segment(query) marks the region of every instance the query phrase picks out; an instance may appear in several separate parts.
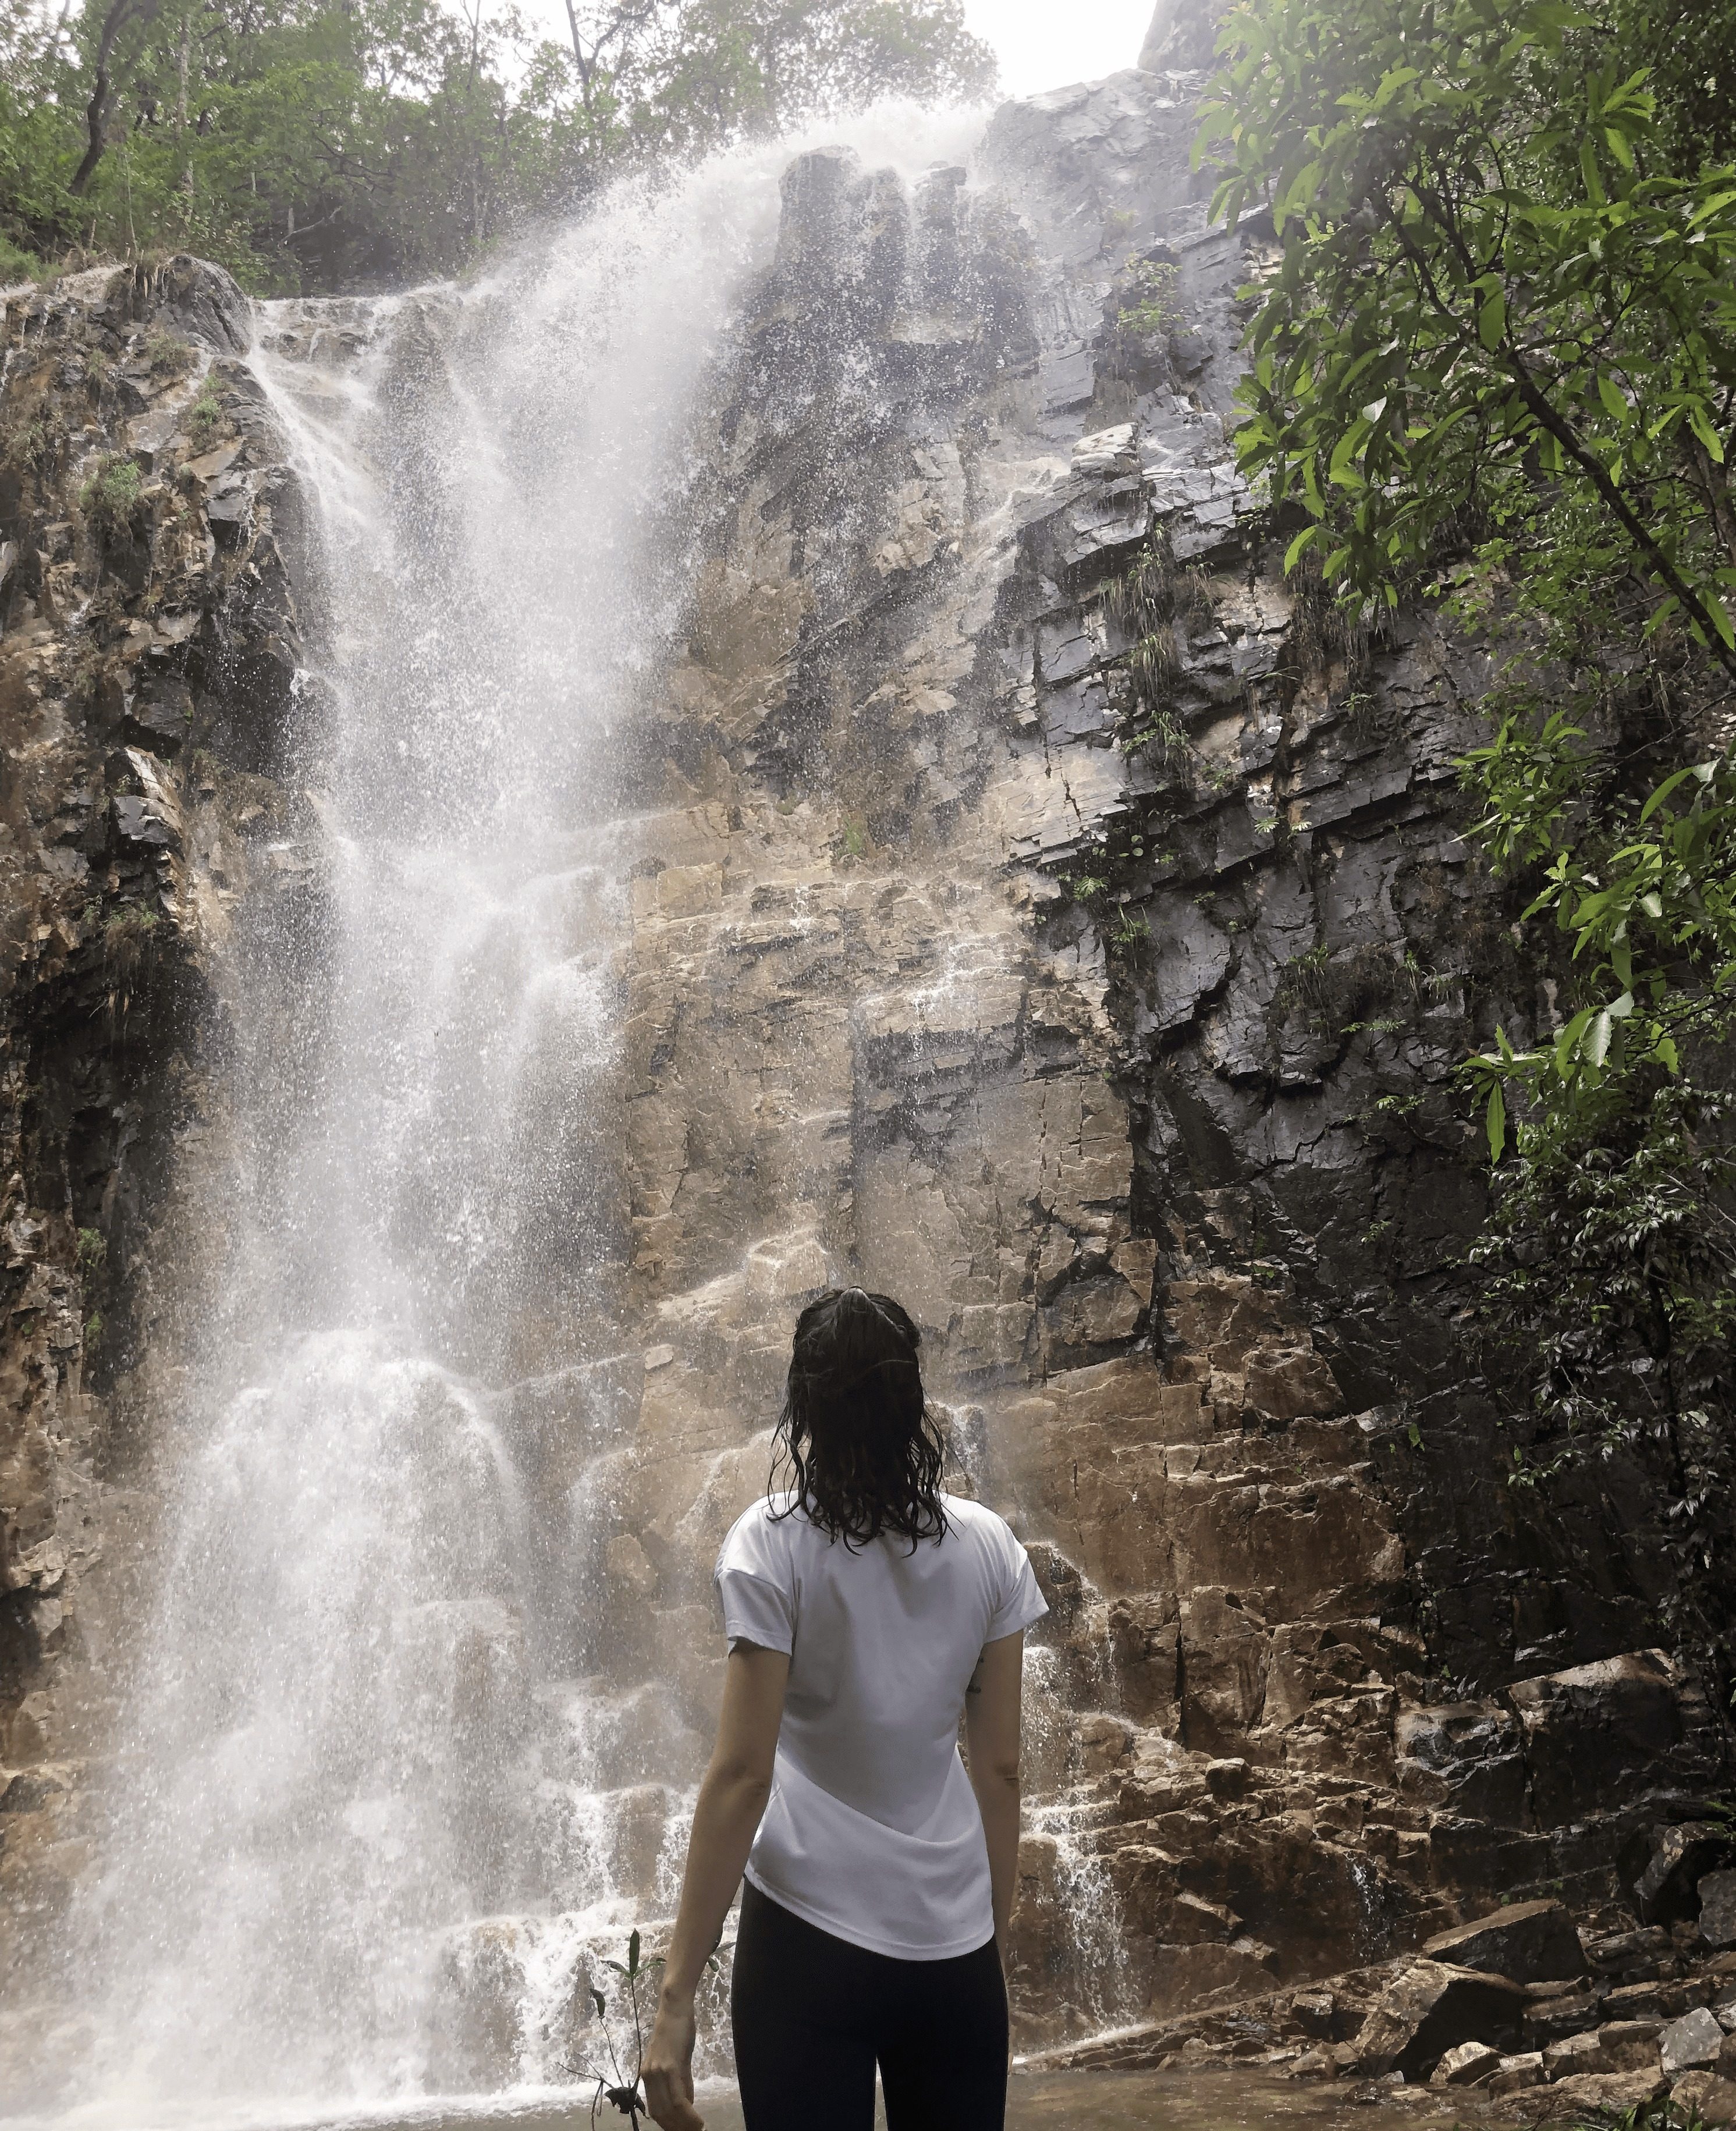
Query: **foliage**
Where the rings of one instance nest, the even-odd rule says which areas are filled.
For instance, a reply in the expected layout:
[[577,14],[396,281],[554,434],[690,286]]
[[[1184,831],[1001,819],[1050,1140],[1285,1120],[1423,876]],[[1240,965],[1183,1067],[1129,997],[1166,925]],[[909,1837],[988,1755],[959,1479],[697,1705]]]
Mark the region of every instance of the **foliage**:
[[[633,2131],[638,2131],[640,2118],[648,2113],[640,2086],[646,2031],[664,1961],[662,1956],[643,1957],[641,1932],[635,1927],[628,1942],[625,1962],[607,1958],[603,1964],[624,1985],[616,1999],[623,2002],[634,2033],[634,2057],[631,2072],[625,2071],[607,2023],[609,2002],[605,1993],[590,1985],[587,1993],[595,2009],[607,2060],[607,2067],[600,2069],[587,2062],[574,2062],[570,2067],[576,2076],[596,2083],[589,2115],[593,2126],[605,2102],[629,2119]],[[715,1954],[707,1962],[707,1970],[715,1966]]]
[[1158,338],[1185,323],[1187,313],[1178,296],[1179,268],[1171,261],[1144,261],[1135,268],[1129,301],[1123,301],[1115,322],[1120,332]]
[[[1736,965],[1729,873],[1736,847],[1731,769],[1713,738],[1736,666],[1736,515],[1726,461],[1736,427],[1736,175],[1728,115],[1705,95],[1736,42],[1731,0],[1671,17],[1647,0],[1244,0],[1224,32],[1228,63],[1201,135],[1225,160],[1218,208],[1234,215],[1264,190],[1279,251],[1253,316],[1238,454],[1280,509],[1301,516],[1286,565],[1314,558],[1339,599],[1364,617],[1410,592],[1448,596],[1501,660],[1497,736],[1464,766],[1484,810],[1478,831],[1499,868],[1535,879],[1520,924],[1551,921],[1566,942],[1567,1013],[1546,1042],[1516,1042],[1503,1028],[1473,1066],[1494,1158],[1505,1152],[1516,1099],[1537,1132],[1579,1133],[1645,1100],[1652,1068],[1677,1071],[1687,1043],[1720,1035]],[[1672,708],[1626,679],[1647,663],[1673,681]],[[1675,749],[1706,735],[1686,764]]]
[[1730,1669],[1735,1450],[1722,1423],[1736,1382],[1736,1099],[1691,1075],[1652,1072],[1649,1100],[1575,1128],[1532,1134],[1525,1157],[1502,1174],[1487,1231],[1471,1253],[1482,1280],[1490,1378],[1519,1388],[1522,1442],[1513,1449],[1512,1484],[1529,1489],[1585,1461],[1636,1458],[1652,1470],[1669,1507],[1669,1543],[1684,1570],[1675,1625],[1681,1635]]
[[[1238,450],[1244,470],[1267,477],[1274,504],[1298,503],[1308,516],[1289,557],[1321,547],[1327,577],[1355,596],[1396,601],[1408,574],[1427,567],[1471,515],[1508,534],[1580,488],[1602,507],[1605,532],[1657,589],[1650,629],[1677,615],[1736,678],[1736,630],[1725,603],[1736,589],[1736,520],[1724,462],[1736,391],[1736,166],[1671,167],[1647,66],[1628,67],[1620,1],[1243,0],[1225,31],[1230,65],[1201,137],[1229,151],[1217,209],[1235,216],[1257,189],[1267,190],[1282,256],[1254,321]],[[1727,7],[1702,10],[1732,31]]]
[[79,507],[94,531],[103,536],[113,536],[127,529],[142,492],[142,475],[137,461],[127,455],[113,455],[105,457],[79,491]]
[[1201,570],[1178,567],[1162,533],[1148,541],[1125,572],[1111,582],[1105,595],[1110,619],[1134,639],[1125,664],[1132,693],[1131,712],[1122,719],[1116,745],[1130,755],[1150,749],[1164,763],[1178,764],[1191,758],[1192,749],[1175,711],[1174,694],[1182,671],[1182,644],[1177,631],[1211,621],[1212,609],[1209,587]]
[[1666,1507],[1675,1629],[1729,1676],[1733,1367],[1735,1303],[1736,769],[1728,749],[1736,653],[1736,520],[1728,470],[1736,428],[1736,124],[1729,78],[1736,34],[1734,0],[1244,0],[1230,16],[1201,152],[1220,159],[1220,212],[1268,211],[1264,276],[1253,290],[1239,458],[1266,486],[1306,620],[1313,572],[1350,645],[1403,600],[1438,602],[1491,661],[1490,737],[1460,764],[1479,844],[1510,889],[1523,966],[1547,979],[1547,998],[1509,997],[1467,1072],[1496,1166],[1489,1224],[1474,1252],[1489,1384],[1503,1386],[1515,1436],[1512,1483],[1539,1487],[1586,1463],[1638,1462]]
[[631,158],[701,152],[745,132],[779,131],[808,113],[842,110],[890,94],[942,98],[982,94],[993,83],[990,55],[963,29],[962,0],[616,0],[569,7],[570,46],[536,38],[511,6],[491,14],[484,0],[89,0],[82,12],[51,11],[43,0],[0,0],[0,273],[41,272],[47,263],[190,250],[218,261],[261,293],[329,288],[460,271],[501,236],[582,200]]

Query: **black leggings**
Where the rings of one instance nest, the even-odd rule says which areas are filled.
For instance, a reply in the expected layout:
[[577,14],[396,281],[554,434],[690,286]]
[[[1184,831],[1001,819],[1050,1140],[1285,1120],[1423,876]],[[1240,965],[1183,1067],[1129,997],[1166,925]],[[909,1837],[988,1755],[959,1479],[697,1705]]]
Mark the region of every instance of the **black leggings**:
[[992,1940],[968,1955],[933,1961],[898,1960],[851,1945],[794,1916],[749,1883],[744,1885],[731,1992],[733,2047],[747,2131],[872,2131],[875,2064],[880,2067],[889,2131],[1003,2131],[1009,2048],[1007,2002],[997,1944]]

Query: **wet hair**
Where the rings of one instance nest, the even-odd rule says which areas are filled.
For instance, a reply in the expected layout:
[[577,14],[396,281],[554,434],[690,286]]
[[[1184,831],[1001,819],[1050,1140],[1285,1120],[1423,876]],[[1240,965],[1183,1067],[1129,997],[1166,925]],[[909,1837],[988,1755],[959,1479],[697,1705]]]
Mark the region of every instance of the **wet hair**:
[[796,1324],[785,1397],[774,1438],[774,1482],[782,1464],[793,1472],[792,1500],[778,1516],[792,1516],[798,1507],[829,1537],[856,1547],[888,1534],[910,1541],[943,1537],[947,1522],[939,1495],[943,1449],[940,1429],[924,1398],[918,1361],[920,1332],[904,1309],[890,1297],[853,1288],[828,1290],[803,1310]]

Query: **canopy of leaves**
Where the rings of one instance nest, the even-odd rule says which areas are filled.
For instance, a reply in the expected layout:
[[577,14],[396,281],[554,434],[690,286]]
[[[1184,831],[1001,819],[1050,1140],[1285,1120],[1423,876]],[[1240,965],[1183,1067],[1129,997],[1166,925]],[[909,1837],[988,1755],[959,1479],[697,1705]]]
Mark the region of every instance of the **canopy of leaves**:
[[[1736,429],[1736,179],[1728,93],[1736,17],[1731,1],[1666,9],[1638,0],[1243,0],[1225,28],[1227,64],[1201,139],[1224,163],[1220,212],[1268,203],[1278,256],[1257,298],[1238,445],[1244,465],[1298,521],[1288,563],[1312,551],[1341,597],[1355,607],[1449,590],[1507,657],[1499,736],[1467,766],[1489,810],[1481,827],[1498,864],[1540,875],[1525,920],[1553,920],[1569,937],[1572,1011],[1547,1046],[1498,1045],[1479,1065],[1494,1154],[1507,1146],[1508,1089],[1518,1080],[1547,1125],[1645,1096],[1647,1070],[1677,1070],[1687,1037],[1719,1027],[1736,961],[1729,882],[1736,853],[1736,782],[1720,745],[1736,659],[1736,510],[1728,462]],[[1671,673],[1666,717],[1643,668]]]
[[573,205],[631,159],[701,152],[745,133],[779,132],[806,115],[854,108],[889,94],[950,102],[983,96],[994,84],[992,55],[963,29],[962,0],[572,0],[564,43],[534,37],[514,10],[489,14],[482,0],[89,0],[82,14],[53,13],[39,0],[0,0],[0,275],[79,258],[188,249],[225,263],[247,286],[266,293],[372,285],[458,271],[496,237]]
[[[1651,1460],[1686,1559],[1728,1553],[1721,1508],[1736,1462],[1730,1411],[1736,1306],[1736,1113],[1729,1093],[1736,1017],[1736,505],[1729,479],[1736,416],[1736,0],[1242,0],[1228,17],[1199,152],[1220,167],[1219,213],[1266,215],[1267,270],[1253,289],[1239,452],[1286,527],[1288,567],[1320,571],[1355,622],[1403,599],[1440,601],[1492,658],[1491,738],[1461,765],[1484,850],[1509,885],[1518,932],[1548,995],[1515,1003],[1468,1068],[1498,1172],[1490,1228],[1475,1255],[1500,1383],[1523,1425],[1522,1479],[1597,1452]],[[1729,1669],[1714,1622],[1725,1590],[1692,1635]]]

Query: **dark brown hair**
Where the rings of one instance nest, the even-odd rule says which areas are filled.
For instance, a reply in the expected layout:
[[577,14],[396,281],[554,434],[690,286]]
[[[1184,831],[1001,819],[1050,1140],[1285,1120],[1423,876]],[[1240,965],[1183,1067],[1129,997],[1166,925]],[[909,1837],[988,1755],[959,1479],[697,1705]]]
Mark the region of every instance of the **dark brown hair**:
[[861,1545],[887,1533],[916,1542],[943,1536],[947,1525],[939,1495],[943,1449],[940,1431],[924,1400],[918,1361],[920,1332],[904,1309],[889,1296],[849,1288],[829,1290],[801,1311],[795,1329],[786,1393],[774,1439],[774,1481],[780,1462],[793,1469],[793,1500],[779,1516],[802,1509],[818,1528],[850,1545]]

